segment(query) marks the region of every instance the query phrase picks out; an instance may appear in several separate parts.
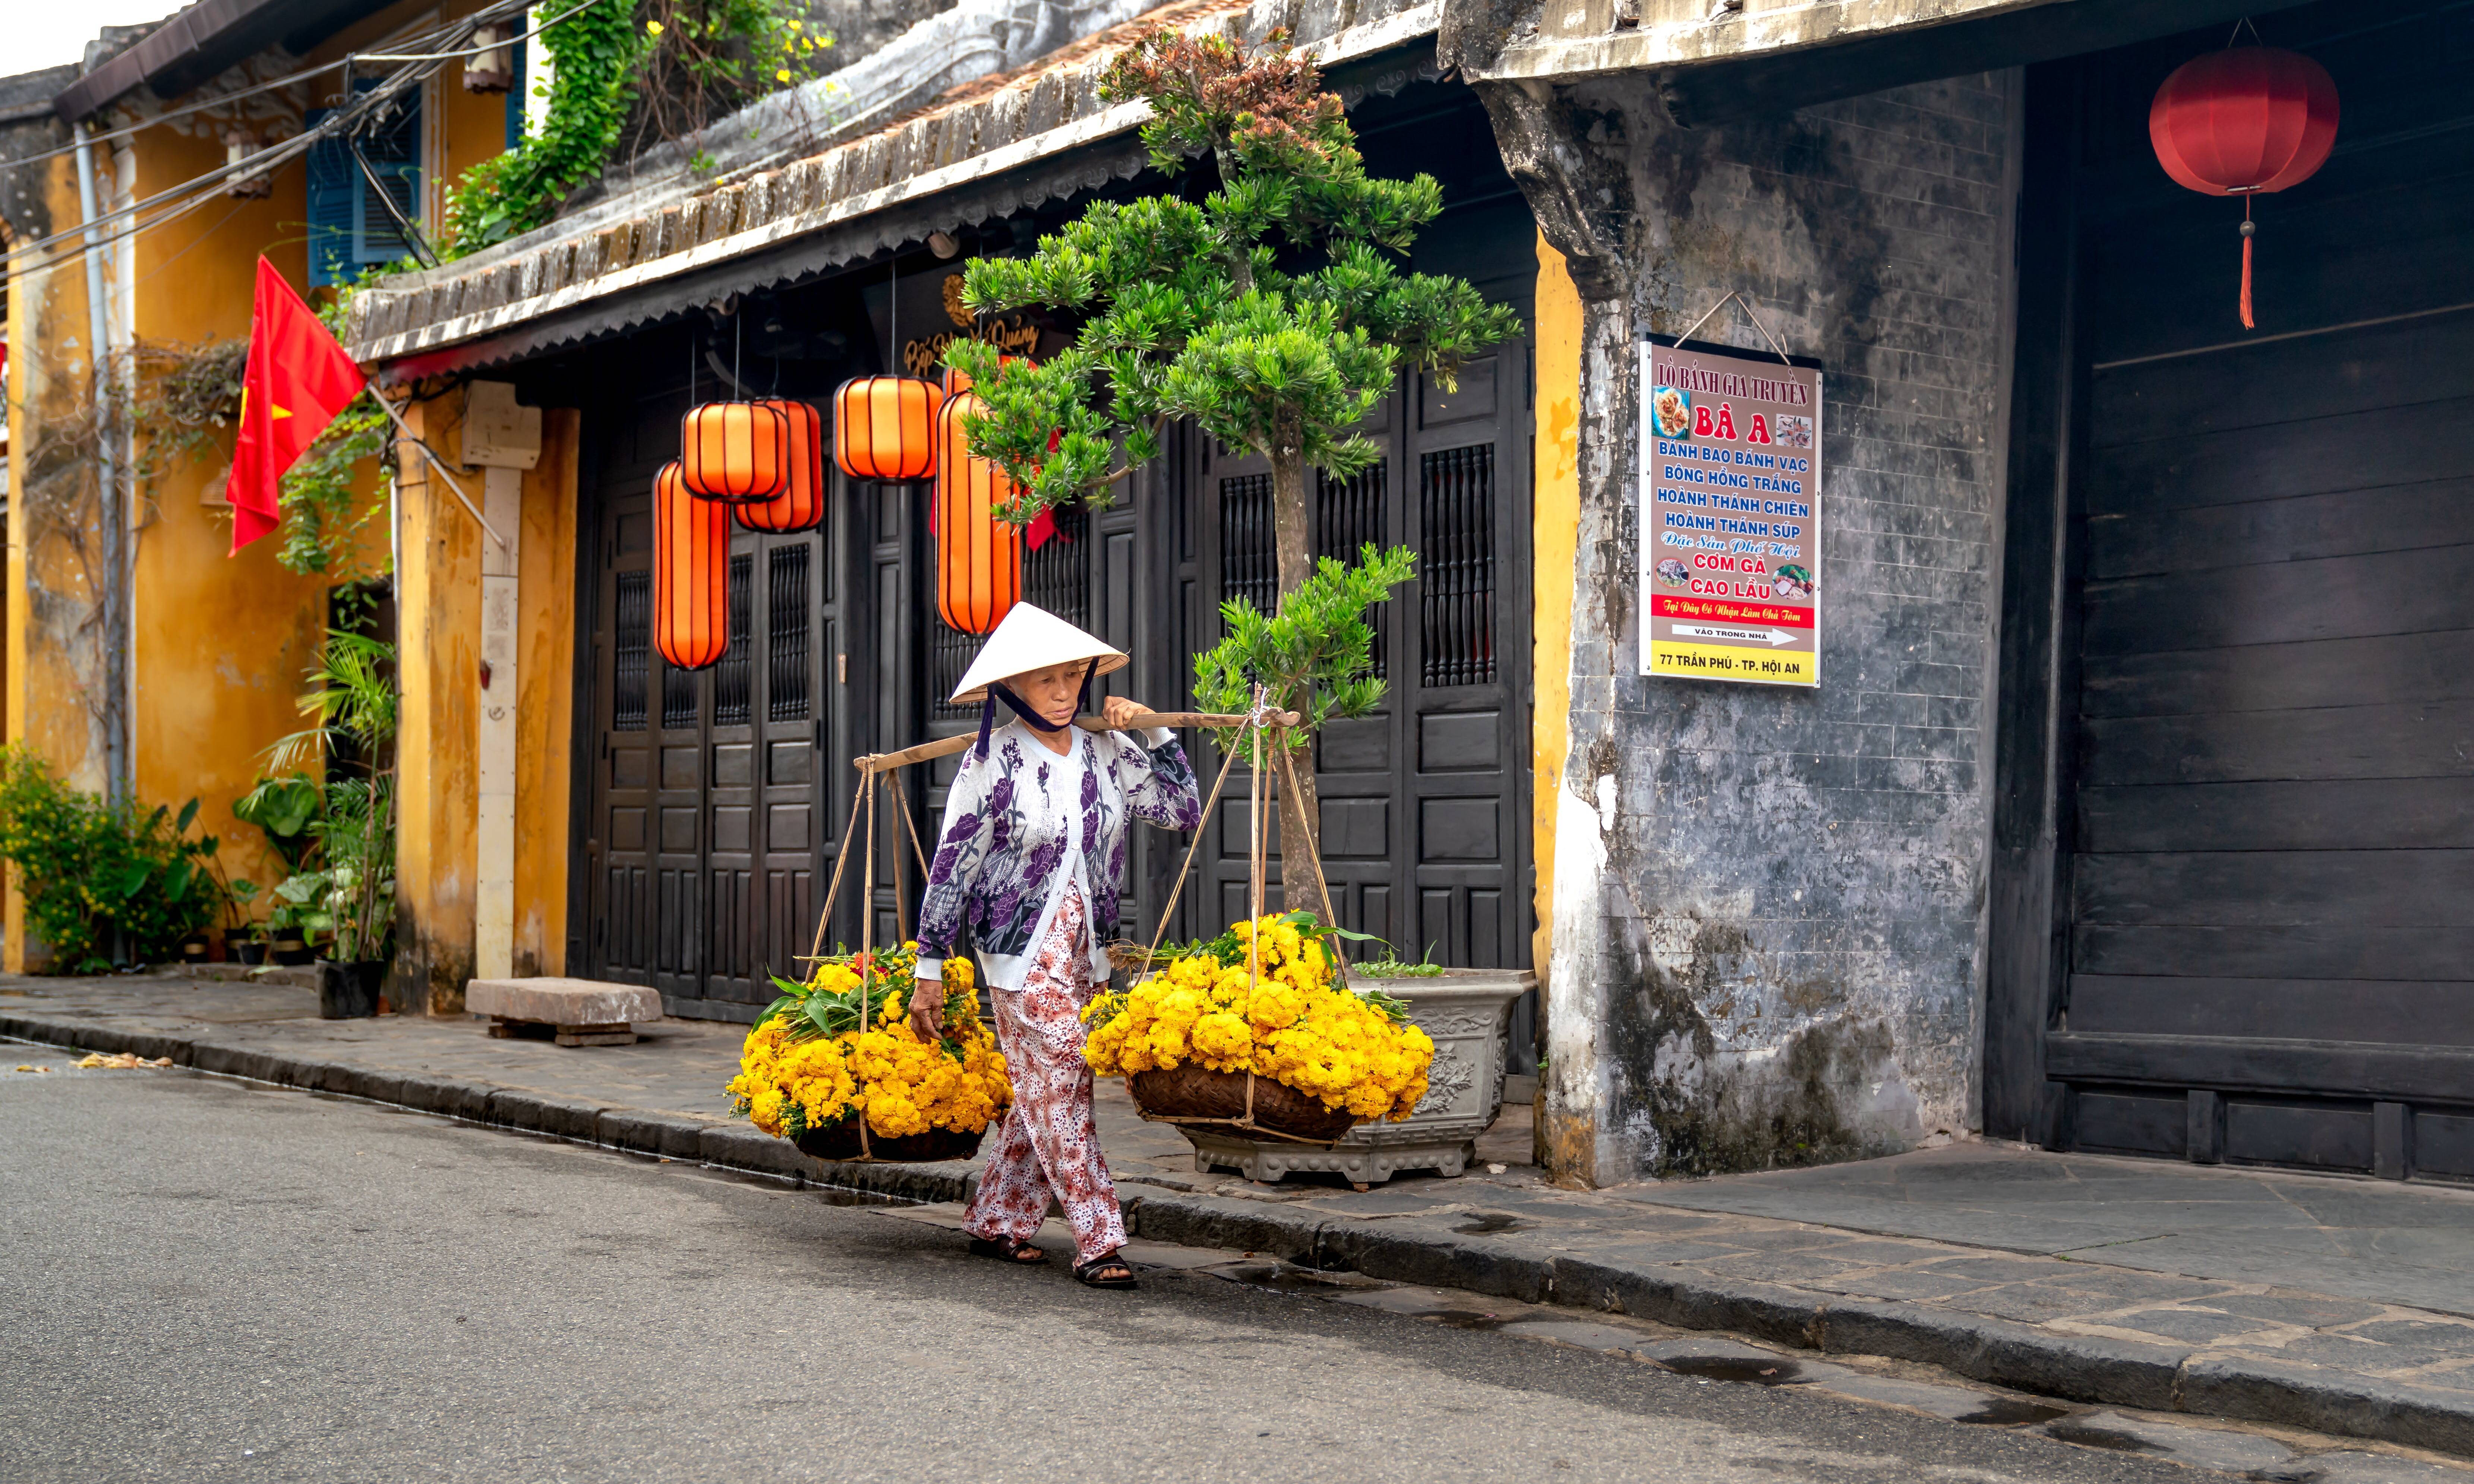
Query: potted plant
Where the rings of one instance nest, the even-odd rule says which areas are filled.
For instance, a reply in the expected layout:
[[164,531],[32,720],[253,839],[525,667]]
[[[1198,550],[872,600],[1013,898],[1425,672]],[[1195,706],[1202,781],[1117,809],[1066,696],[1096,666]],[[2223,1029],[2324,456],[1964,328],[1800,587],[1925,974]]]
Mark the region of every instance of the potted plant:
[[320,869],[297,873],[276,889],[290,911],[277,914],[303,932],[303,947],[317,946],[322,1017],[340,1018],[376,1015],[384,1009],[380,992],[391,949],[395,911],[395,745],[399,714],[392,645],[370,635],[331,628],[299,706],[314,725],[279,742],[269,754],[280,770],[323,762],[318,803],[302,826],[314,843]]
[[267,949],[263,925],[255,919],[250,909],[259,891],[255,883],[245,878],[236,878],[227,882],[227,923],[222,934],[227,961],[253,966],[265,963]]
[[277,965],[297,967],[314,962],[316,945],[331,932],[331,921],[324,907],[327,874],[322,871],[296,873],[275,887],[276,903],[264,925],[268,941],[267,958]]

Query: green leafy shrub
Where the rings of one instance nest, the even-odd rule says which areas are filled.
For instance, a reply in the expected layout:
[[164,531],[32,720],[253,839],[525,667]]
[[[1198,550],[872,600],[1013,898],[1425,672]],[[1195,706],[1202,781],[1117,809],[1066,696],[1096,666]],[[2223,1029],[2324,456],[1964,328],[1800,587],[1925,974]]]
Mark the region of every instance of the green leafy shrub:
[[391,952],[396,907],[396,741],[400,718],[394,646],[370,635],[330,629],[319,661],[304,673],[311,687],[299,697],[299,709],[313,725],[279,740],[267,754],[274,767],[304,770],[292,777],[263,779],[235,811],[269,833],[293,874],[275,886],[271,929],[296,928],[326,956],[343,961],[381,960]]
[[27,927],[51,948],[56,966],[76,973],[109,972],[116,950],[142,964],[172,957],[182,940],[207,927],[218,915],[223,901],[207,864],[217,850],[215,837],[188,837],[200,805],[193,798],[174,816],[168,806],[118,803],[68,787],[46,760],[18,744],[0,750],[0,857],[16,865]]

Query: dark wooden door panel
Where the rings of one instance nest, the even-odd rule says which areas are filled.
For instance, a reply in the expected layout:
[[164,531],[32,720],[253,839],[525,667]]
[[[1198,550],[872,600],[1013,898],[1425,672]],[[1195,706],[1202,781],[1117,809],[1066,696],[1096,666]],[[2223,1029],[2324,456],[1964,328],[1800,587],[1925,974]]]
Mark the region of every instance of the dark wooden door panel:
[[[1528,418],[1523,342],[1464,367],[1454,388],[1406,376],[1359,429],[1381,450],[1378,462],[1347,480],[1317,478],[1313,537],[1316,555],[1354,561],[1365,544],[1407,544],[1418,556],[1417,577],[1375,613],[1377,665],[1388,689],[1379,712],[1328,725],[1318,738],[1319,837],[1325,874],[1345,926],[1381,938],[1405,958],[1487,967],[1526,965],[1529,938],[1527,801],[1528,718],[1525,663],[1527,628]],[[1205,444],[1197,463],[1205,594],[1272,607],[1276,589],[1267,469],[1259,457]],[[1248,808],[1241,793],[1223,806],[1203,860],[1225,910],[1241,910],[1245,898]],[[1217,623],[1195,637],[1198,650],[1218,637]],[[1244,788],[1242,760],[1231,790]]]
[[2474,927],[2380,927],[2343,922],[2241,926],[2188,924],[2129,925],[2080,923],[2073,931],[2072,962],[2081,975],[2233,976],[2259,979],[2281,977],[2326,979],[2449,980],[2467,972],[2474,960]]
[[[2158,509],[2175,511],[2459,477],[2474,463],[2474,396],[2316,418],[2305,416],[2273,430],[2244,429],[2097,450],[2089,491],[2089,514],[2095,517]],[[2366,465],[2365,450],[2379,449],[2377,461]],[[2307,383],[2308,369],[2297,365],[2296,377]]]
[[2088,721],[2084,729],[2084,781],[2091,787],[2274,780],[2323,780],[2439,778],[2474,774],[2474,701],[2411,702],[2297,710]]
[[2084,788],[2079,795],[2079,840],[2090,853],[2156,851],[2307,850],[2367,849],[2445,849],[2474,840],[2474,778],[2416,776],[2386,778],[2349,778]]
[[[586,833],[600,860],[590,891],[586,974],[660,988],[672,1013],[747,1019],[771,996],[770,973],[795,973],[813,935],[816,872],[835,846],[817,750],[834,732],[825,663],[838,634],[832,530],[780,537],[734,529],[728,573],[731,641],[721,660],[701,674],[671,671],[650,646],[649,488],[659,465],[673,456],[684,389],[650,396],[624,417],[603,419],[587,434],[605,440],[594,497],[600,599],[594,614],[594,682],[587,705],[596,763]],[[833,501],[837,521],[849,501]]]
[[[2275,206],[2278,257],[2256,339],[2228,325],[2201,215],[2147,171],[2138,130],[2163,44],[2085,63],[2078,73],[2081,163],[2066,183],[2082,226],[2074,340],[2085,400],[2076,416],[2074,555],[2058,561],[2076,644],[2057,887],[2068,921],[2065,977],[2050,1016],[2047,1071],[2069,1088],[2065,1135],[2081,1148],[2389,1174],[2453,1172],[2455,1119],[2474,1121],[2474,587],[2462,576],[2474,550],[2474,328],[2458,241],[2474,209],[2462,198],[2422,202],[2412,181],[2463,178],[2474,159],[2458,128],[2430,132],[2432,110],[2462,123],[2474,107],[2425,89],[2417,128],[2340,158]],[[2413,67],[2333,4],[2290,13],[2296,43],[2328,34],[2324,61],[2387,108],[2399,93],[2370,80]],[[2360,227],[2372,207],[2397,213],[2375,234]]]
[[2321,418],[2474,395],[2474,366],[2456,356],[2448,343],[2462,330],[2454,321],[2474,316],[2471,309],[2461,316],[2422,317],[2350,332],[2340,347],[2323,347],[2310,356],[2307,407],[2296,406],[2295,366],[2287,357],[2251,355],[2234,358],[2201,375],[2098,377],[2093,386],[2092,442],[2107,447],[2284,423],[2299,410]]
[[2149,512],[2097,517],[2088,524],[2089,577],[2098,580],[2171,575],[2227,567],[2252,571],[2263,564],[2447,546],[2464,539],[2466,507],[2474,500],[2474,479],[2457,478],[2219,506],[2197,511]]
[[2474,849],[2438,850],[2263,851],[2210,853],[2087,854],[2078,858],[2076,921],[2094,923],[2184,923],[2263,927],[2314,922],[2392,927],[2474,925]]
[[2071,1022],[2074,1032],[2173,1036],[2227,1036],[2398,1043],[2474,1044],[2474,981],[2415,981],[2316,978],[2230,978],[2101,975],[2082,972],[2074,979]]
[[2404,695],[2431,703],[2474,698],[2474,631],[2458,631],[2211,650],[2191,650],[2122,657],[2090,657],[2085,662],[2082,714],[2092,718],[2131,715],[2225,713],[2388,704]]
[[[2462,544],[2096,584],[2088,586],[2083,621],[2089,654],[2109,655],[2462,630],[2474,620],[2474,592],[2462,579],[2474,544]],[[2469,507],[2459,536],[2474,535],[2474,507]],[[2474,441],[2468,441],[2468,462],[2474,464]]]

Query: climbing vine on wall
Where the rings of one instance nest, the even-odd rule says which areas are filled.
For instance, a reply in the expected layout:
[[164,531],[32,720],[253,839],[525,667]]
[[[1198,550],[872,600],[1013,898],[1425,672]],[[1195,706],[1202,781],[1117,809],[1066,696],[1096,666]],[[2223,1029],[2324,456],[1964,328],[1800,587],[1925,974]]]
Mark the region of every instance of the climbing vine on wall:
[[598,173],[624,127],[633,97],[636,69],[648,38],[636,22],[633,0],[605,0],[584,9],[533,39],[552,60],[546,112],[538,132],[529,130],[518,147],[475,165],[450,192],[447,214],[447,253],[459,256],[545,224],[567,195]]
[[602,0],[545,32],[534,40],[552,60],[545,118],[515,149],[474,165],[449,193],[444,254],[456,257],[544,226],[570,195],[598,177],[624,137],[632,154],[658,138],[677,138],[777,88],[792,86],[816,75],[833,41],[814,30],[794,0]]

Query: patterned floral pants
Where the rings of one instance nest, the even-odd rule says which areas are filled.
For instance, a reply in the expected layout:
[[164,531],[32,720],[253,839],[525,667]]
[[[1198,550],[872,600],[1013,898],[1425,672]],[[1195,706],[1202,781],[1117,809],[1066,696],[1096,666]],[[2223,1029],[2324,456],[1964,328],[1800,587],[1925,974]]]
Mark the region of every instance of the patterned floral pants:
[[1085,910],[1079,888],[1070,887],[1021,991],[991,990],[999,1037],[1015,1095],[964,1217],[973,1235],[1030,1240],[1043,1224],[1053,1195],[1076,1234],[1079,1261],[1089,1261],[1121,1246],[1127,1240],[1123,1218],[1095,1128],[1092,1074],[1081,1056],[1086,1035],[1079,1015],[1098,988],[1086,982]]

